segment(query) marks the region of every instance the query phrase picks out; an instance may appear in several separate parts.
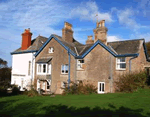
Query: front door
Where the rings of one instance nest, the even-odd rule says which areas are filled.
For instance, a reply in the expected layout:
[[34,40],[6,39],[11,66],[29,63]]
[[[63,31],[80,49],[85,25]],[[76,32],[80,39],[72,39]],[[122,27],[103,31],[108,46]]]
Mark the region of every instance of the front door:
[[98,82],[98,93],[104,93],[105,91],[105,82]]

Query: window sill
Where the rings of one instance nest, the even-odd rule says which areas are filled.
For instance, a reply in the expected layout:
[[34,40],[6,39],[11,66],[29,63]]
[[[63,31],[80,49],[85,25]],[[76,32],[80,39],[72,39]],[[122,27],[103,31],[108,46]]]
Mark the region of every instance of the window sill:
[[77,69],[77,71],[84,71],[84,69]]
[[50,75],[52,74],[42,73],[37,73],[37,75]]
[[61,75],[68,75],[68,73],[61,73]]
[[126,69],[116,69],[116,71],[126,71]]

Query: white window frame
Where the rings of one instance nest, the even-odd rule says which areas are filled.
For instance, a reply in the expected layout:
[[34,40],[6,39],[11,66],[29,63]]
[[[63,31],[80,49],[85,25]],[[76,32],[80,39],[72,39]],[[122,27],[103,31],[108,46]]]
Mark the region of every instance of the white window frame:
[[47,73],[50,74],[51,74],[51,69],[52,71],[51,66],[51,64],[48,64],[47,67]]
[[63,80],[61,83],[61,87],[64,88],[65,88],[66,84],[67,85]]
[[31,74],[31,61],[29,61],[28,66],[28,76],[32,75]]
[[[119,67],[118,69],[118,64],[125,63],[126,66],[126,57],[119,57],[117,58],[116,59],[116,70],[126,70],[126,68],[121,68]],[[120,58],[125,58],[125,62],[118,62],[118,59],[122,59]]]
[[[98,82],[98,92],[100,94],[100,93],[105,93],[105,82]],[[102,91],[102,84],[104,84],[104,91]],[[101,86],[101,91],[99,90],[100,89],[100,86]],[[101,85],[100,85],[101,84]]]
[[[50,75],[51,73],[51,68],[49,72],[48,69],[48,65],[52,65],[51,64],[43,63],[37,63],[37,74],[42,75]],[[43,72],[43,66],[46,65],[46,70],[47,71]],[[39,72],[39,65],[41,65],[41,72]]]
[[[84,59],[77,59],[77,70],[83,70],[83,68],[82,68],[84,63],[80,63],[80,60],[83,60],[84,62]],[[81,67],[78,67],[78,65],[81,65]]]
[[[67,67],[65,67],[66,65],[68,66],[68,72],[69,72],[69,68],[68,64],[62,64],[64,65],[62,65],[61,66],[61,74],[69,74],[65,72],[66,71],[67,71],[65,68]],[[62,72],[62,66],[64,67],[64,72]]]
[[48,53],[54,53],[54,48],[53,47],[49,47]]

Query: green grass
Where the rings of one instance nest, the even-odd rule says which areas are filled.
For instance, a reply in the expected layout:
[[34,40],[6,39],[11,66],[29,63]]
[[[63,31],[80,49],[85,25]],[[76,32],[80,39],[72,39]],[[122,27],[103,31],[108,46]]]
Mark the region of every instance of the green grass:
[[67,116],[65,117],[71,116],[75,117],[75,116],[79,117],[83,116],[88,117],[88,116],[95,117],[103,116],[108,117],[150,117],[150,89],[146,89],[142,90],[138,91],[140,92],[128,93],[122,93],[106,94],[102,94],[96,95],[98,94],[86,95],[67,95],[69,96],[56,95],[56,97],[44,96],[33,97],[29,97],[22,95],[6,97],[1,97],[0,100],[0,116],[5,117],[5,116],[10,117],[8,116],[18,117],[41,116],[41,117],[45,116],[49,116],[54,117],[52,116],[58,117]]

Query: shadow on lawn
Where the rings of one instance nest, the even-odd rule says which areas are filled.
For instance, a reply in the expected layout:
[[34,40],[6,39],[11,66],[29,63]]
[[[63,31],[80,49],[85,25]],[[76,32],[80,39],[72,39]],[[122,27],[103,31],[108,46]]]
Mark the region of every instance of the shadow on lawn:
[[[27,103],[22,103],[18,104],[14,107],[13,108],[9,108],[5,109],[4,103],[2,103],[0,101],[0,117],[16,117],[14,116],[21,117],[19,116],[24,117],[45,117],[49,116],[54,117],[58,117],[62,116],[69,117],[100,117],[98,116],[107,117],[146,117],[141,114],[143,110],[143,109],[132,110],[132,109],[124,107],[123,106],[117,109],[116,107],[110,104],[108,105],[109,107],[109,109],[103,108],[101,108],[97,106],[96,107],[92,109],[89,107],[84,107],[80,108],[72,107],[74,106],[69,107],[65,105],[60,104],[58,105],[51,105],[42,107],[42,102],[38,103],[32,101],[31,103],[31,101]],[[5,102],[6,104],[9,103],[8,104],[12,103],[13,100],[9,101],[11,102]],[[1,103],[3,106],[2,108]],[[43,114],[38,114],[41,113]],[[4,110],[1,110],[2,109]]]

